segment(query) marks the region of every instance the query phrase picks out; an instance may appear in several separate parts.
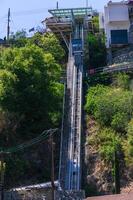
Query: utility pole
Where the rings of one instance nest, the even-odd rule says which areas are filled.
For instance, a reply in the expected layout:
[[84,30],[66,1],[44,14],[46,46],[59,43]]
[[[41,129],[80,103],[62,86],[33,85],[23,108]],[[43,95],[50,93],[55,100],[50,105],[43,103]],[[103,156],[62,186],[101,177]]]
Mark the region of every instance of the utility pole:
[[57,0],[56,9],[59,9],[59,4]]
[[117,150],[115,150],[114,157],[114,175],[115,189],[115,194],[120,194],[120,178],[119,169],[120,171],[119,165],[119,161],[118,154]]
[[10,7],[8,10],[8,17],[7,30],[7,43],[9,43],[9,39],[10,31]]
[[53,136],[51,133],[50,137],[51,145],[51,179],[52,193],[52,200],[54,200],[54,194],[55,188],[54,179],[55,181],[54,174],[54,147]]
[[0,161],[1,159],[0,166],[0,194],[1,200],[4,200],[4,180],[5,168],[4,157],[4,153],[2,152],[0,152]]

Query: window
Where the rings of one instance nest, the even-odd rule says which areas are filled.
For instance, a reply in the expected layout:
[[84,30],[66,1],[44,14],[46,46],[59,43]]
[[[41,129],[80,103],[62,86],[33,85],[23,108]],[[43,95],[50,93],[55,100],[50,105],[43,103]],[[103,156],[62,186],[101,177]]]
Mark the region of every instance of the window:
[[128,42],[128,35],[127,30],[111,30],[111,44],[127,44]]

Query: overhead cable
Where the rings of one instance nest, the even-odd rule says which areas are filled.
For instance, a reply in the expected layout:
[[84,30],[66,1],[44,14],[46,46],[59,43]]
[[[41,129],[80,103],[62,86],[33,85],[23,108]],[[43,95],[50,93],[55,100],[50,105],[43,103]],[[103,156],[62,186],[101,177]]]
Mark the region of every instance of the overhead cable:
[[50,136],[57,132],[58,129],[57,128],[55,129],[44,130],[40,135],[33,139],[27,142],[21,144],[17,146],[13,147],[7,149],[0,148],[1,149],[0,152],[1,154],[1,152],[4,153],[14,153],[22,150],[29,147],[39,143],[42,141],[43,141],[49,137]]

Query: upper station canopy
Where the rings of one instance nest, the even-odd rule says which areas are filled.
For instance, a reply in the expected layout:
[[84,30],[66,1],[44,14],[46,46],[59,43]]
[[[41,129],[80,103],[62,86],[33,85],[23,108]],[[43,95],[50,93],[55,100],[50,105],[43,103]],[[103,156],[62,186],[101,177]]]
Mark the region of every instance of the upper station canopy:
[[88,8],[75,8],[63,9],[59,9],[49,10],[49,12],[54,16],[52,17],[63,18],[71,18],[69,19],[78,18],[83,18],[87,15],[90,16],[88,15],[92,16],[92,8],[90,7],[86,7]]
[[73,28],[74,28],[77,21],[82,23],[85,22],[87,28],[88,26],[88,22],[92,20],[93,12],[92,8],[90,7],[86,7],[88,8],[78,8],[60,9],[55,9],[49,10],[49,13],[53,16],[48,18],[47,18],[42,22],[45,23],[47,28],[49,29],[61,39],[62,37],[63,39],[67,45],[68,47],[68,42],[66,41],[69,41],[71,33],[73,32]]

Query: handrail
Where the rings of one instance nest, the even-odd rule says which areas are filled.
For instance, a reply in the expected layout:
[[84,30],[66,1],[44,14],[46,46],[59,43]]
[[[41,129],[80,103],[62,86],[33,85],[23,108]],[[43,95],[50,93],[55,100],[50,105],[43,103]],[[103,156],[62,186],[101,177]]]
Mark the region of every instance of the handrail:
[[[89,70],[89,74],[93,75],[97,73],[109,73],[123,71],[133,70],[133,62],[128,62],[130,63],[119,64],[113,65],[115,66],[100,67],[95,69],[91,69]],[[92,71],[94,72],[91,72]]]
[[62,122],[61,135],[60,150],[60,156],[59,171],[59,179],[58,177],[59,181],[59,185],[61,181],[61,169],[62,165],[61,167],[62,161],[62,152],[63,138],[64,127],[64,123],[65,109],[66,95],[66,84],[64,84],[64,90],[63,105],[63,110],[62,108],[63,112],[62,114],[63,118],[62,116]]

